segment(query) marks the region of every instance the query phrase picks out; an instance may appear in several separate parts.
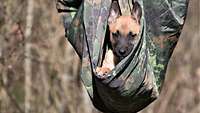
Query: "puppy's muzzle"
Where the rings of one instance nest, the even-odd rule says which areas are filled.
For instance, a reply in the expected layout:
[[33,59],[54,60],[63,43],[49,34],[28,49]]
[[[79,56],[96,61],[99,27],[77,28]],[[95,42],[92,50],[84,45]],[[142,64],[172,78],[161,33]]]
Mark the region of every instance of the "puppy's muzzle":
[[126,52],[127,51],[123,48],[119,49],[119,54],[122,56],[124,56]]

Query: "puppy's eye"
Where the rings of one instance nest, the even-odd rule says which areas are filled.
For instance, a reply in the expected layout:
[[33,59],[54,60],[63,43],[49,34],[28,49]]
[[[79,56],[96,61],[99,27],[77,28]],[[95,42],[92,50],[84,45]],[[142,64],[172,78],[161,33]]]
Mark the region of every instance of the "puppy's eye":
[[112,33],[113,36],[116,37],[119,35],[116,33]]
[[137,36],[138,35],[131,32],[129,32],[128,36],[133,38]]
[[117,31],[112,33],[112,34],[114,37],[118,37],[119,35],[119,31],[117,29]]

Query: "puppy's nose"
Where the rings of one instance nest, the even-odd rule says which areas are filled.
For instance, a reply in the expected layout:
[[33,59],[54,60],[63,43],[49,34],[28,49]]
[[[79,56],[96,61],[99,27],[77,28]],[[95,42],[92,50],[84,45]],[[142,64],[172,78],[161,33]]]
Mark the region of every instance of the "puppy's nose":
[[120,49],[119,52],[122,56],[123,55],[126,53],[125,49]]

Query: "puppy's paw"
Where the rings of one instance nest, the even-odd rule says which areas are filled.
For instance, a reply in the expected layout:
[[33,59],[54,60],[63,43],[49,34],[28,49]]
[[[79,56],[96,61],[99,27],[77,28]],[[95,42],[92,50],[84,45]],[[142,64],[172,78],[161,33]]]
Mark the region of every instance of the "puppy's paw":
[[102,78],[102,79],[106,77],[106,75],[112,70],[110,68],[104,67],[98,67],[96,68],[97,76],[101,78]]

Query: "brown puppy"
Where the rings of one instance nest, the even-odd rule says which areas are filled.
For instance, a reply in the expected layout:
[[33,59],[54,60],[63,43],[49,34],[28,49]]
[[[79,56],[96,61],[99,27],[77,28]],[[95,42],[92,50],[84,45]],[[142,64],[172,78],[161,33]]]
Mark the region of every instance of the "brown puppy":
[[117,1],[113,1],[111,8],[110,14],[108,19],[108,23],[110,34],[110,40],[112,48],[112,52],[111,50],[106,53],[103,63],[102,67],[97,67],[96,72],[97,70],[97,74],[101,76],[105,76],[108,73],[123,59],[130,54],[130,53],[136,44],[136,43],[138,40],[138,35],[140,31],[140,19],[142,14],[142,10],[140,6],[137,2],[133,3],[133,7],[130,16],[121,16],[119,5]]

